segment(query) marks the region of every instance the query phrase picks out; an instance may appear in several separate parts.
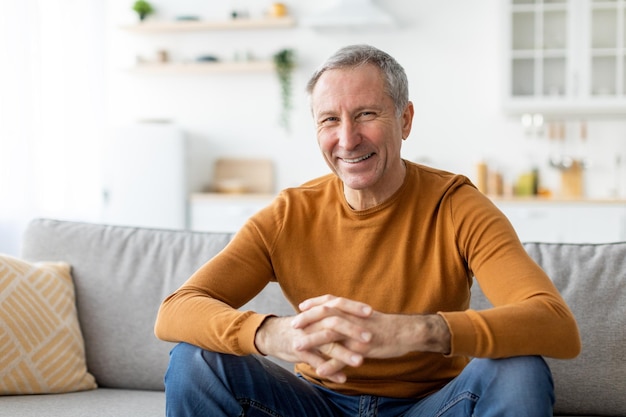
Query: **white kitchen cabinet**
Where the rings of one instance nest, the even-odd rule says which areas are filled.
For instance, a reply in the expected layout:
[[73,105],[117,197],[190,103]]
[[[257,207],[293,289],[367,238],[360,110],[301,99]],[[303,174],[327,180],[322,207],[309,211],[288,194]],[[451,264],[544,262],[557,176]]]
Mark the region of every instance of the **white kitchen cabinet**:
[[238,231],[251,216],[271,202],[274,196],[267,194],[230,194],[208,193],[197,193],[191,195],[190,208],[190,229],[198,231],[225,232],[232,233]]
[[506,200],[495,200],[495,203],[510,220],[522,241],[574,243],[601,243],[617,241],[626,241],[626,201],[587,201],[583,200],[571,201],[544,201]]
[[[566,243],[602,243],[618,241],[626,241],[626,201],[608,200],[599,201],[585,200],[547,200],[494,198],[494,202],[510,220],[522,241]],[[238,194],[196,193],[191,196],[190,207],[190,229],[200,231],[237,232],[248,218],[271,202],[275,196],[268,194]]]
[[595,0],[509,0],[506,7],[505,56],[505,109],[511,113],[578,114],[626,114],[626,0],[599,1]]

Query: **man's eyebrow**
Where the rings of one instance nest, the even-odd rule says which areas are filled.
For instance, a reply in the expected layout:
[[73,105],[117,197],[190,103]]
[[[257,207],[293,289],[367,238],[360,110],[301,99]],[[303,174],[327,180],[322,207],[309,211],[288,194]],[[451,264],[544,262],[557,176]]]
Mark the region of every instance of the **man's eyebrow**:
[[318,118],[330,116],[334,116],[338,113],[337,112],[330,110],[323,110],[316,113],[316,118]]

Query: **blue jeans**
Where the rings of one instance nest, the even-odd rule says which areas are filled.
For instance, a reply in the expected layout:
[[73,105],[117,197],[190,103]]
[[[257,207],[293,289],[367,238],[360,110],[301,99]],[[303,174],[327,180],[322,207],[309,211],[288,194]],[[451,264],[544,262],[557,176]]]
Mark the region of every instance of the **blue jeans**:
[[195,416],[216,417],[260,416],[269,417],[332,417],[336,416],[383,417],[400,416],[407,417],[464,416],[480,416],[551,417],[554,398],[552,378],[548,366],[540,356],[526,356],[503,359],[473,359],[459,375],[439,391],[423,399],[401,399],[363,395],[351,396],[340,394],[312,384],[264,358],[253,356],[242,357],[210,352],[182,342],[172,350],[169,367],[165,377],[167,417]]

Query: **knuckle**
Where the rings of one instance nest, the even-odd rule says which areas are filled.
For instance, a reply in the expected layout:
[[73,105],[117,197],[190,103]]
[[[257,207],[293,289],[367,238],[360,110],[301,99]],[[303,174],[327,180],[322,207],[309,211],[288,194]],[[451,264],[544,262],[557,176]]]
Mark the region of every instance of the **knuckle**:
[[335,316],[332,316],[324,320],[324,324],[329,328],[335,328],[339,326],[340,322],[340,321],[339,317]]
[[329,294],[326,294],[321,297],[321,298],[323,302],[328,302],[332,301],[335,297],[333,295]]
[[296,352],[300,350],[301,350],[302,344],[302,342],[298,339],[296,339],[291,341],[291,348],[292,352]]
[[321,307],[322,313],[326,315],[333,310],[330,306],[326,305],[322,305]]
[[335,336],[335,332],[331,329],[325,328],[322,332],[324,340],[332,341],[333,340]]
[[335,297],[329,301],[329,304],[334,307],[340,306],[344,301],[346,299],[342,297]]

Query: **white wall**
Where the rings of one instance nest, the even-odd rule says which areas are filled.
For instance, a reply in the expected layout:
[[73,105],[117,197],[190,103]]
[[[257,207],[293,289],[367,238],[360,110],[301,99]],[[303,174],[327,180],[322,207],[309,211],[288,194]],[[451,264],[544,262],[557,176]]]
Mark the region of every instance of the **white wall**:
[[[444,2],[403,0],[378,1],[399,23],[395,30],[323,32],[299,26],[289,30],[211,32],[162,35],[139,35],[121,31],[117,25],[137,20],[125,0],[112,0],[109,7],[108,55],[109,59],[108,118],[112,126],[143,118],[167,118],[179,124],[188,132],[192,144],[191,189],[197,191],[210,182],[212,161],[219,156],[269,157],[276,162],[278,188],[294,185],[328,171],[319,156],[303,88],[309,75],[324,59],[341,46],[356,43],[369,43],[393,54],[406,69],[410,83],[410,94],[416,108],[413,131],[404,148],[404,157],[473,176],[475,163],[483,158],[504,170],[505,178],[512,178],[533,164],[540,165],[543,184],[554,188],[558,182],[557,172],[547,166],[548,141],[526,138],[518,119],[505,116],[500,108],[501,84],[502,1],[498,0],[448,0]],[[286,134],[277,124],[279,105],[278,85],[274,74],[139,75],[126,72],[122,68],[132,65],[135,56],[152,57],[157,49],[166,48],[173,59],[190,58],[205,52],[228,58],[238,51],[250,51],[258,57],[267,57],[282,47],[293,47],[298,53],[298,67],[294,75],[295,101],[292,133]],[[606,197],[613,179],[610,165],[615,152],[626,153],[626,124],[622,121],[590,122],[590,160],[594,163],[587,173],[589,197]],[[183,14],[195,14],[205,18],[226,18],[231,7],[248,8],[252,16],[261,14],[270,1],[211,2],[195,0],[153,0],[159,14],[153,17],[166,19]],[[333,0],[317,1],[294,0],[285,2],[296,18],[319,11],[332,4]]]
[[18,254],[24,226],[34,217],[62,217],[77,220],[97,220],[101,196],[99,184],[99,148],[104,124],[105,32],[105,5],[101,0],[1,0],[0,5],[0,54],[2,61],[0,68],[0,252]]
[[[301,26],[288,30],[207,32],[148,35],[134,34],[120,29],[120,25],[137,22],[129,0],[94,1],[79,23],[66,25],[53,15],[42,21],[37,14],[18,25],[51,23],[66,28],[63,35],[79,39],[75,42],[56,42],[52,39],[37,38],[37,27],[27,31],[41,43],[34,49],[26,37],[1,43],[18,51],[34,51],[51,58],[46,62],[65,69],[61,84],[48,76],[36,86],[45,91],[63,91],[64,109],[53,113],[38,94],[29,94],[33,105],[41,105],[41,113],[19,112],[27,135],[37,128],[46,134],[20,137],[2,151],[5,161],[11,160],[14,165],[38,168],[42,182],[21,192],[24,172],[1,166],[4,196],[7,186],[23,197],[0,201],[0,250],[17,254],[24,224],[31,215],[96,221],[101,217],[96,202],[102,186],[98,175],[99,153],[113,128],[141,119],[171,119],[187,132],[190,142],[190,191],[199,191],[211,182],[213,160],[220,156],[267,157],[276,162],[278,189],[297,184],[328,171],[319,154],[303,88],[311,72],[326,58],[342,45],[367,42],[392,53],[404,66],[410,79],[410,93],[416,109],[413,131],[404,146],[404,157],[474,177],[474,163],[483,158],[502,169],[509,180],[535,163],[540,166],[543,185],[554,188],[558,185],[558,173],[547,165],[550,149],[547,139],[526,138],[518,120],[504,115],[500,105],[502,77],[503,0],[373,0],[397,19],[398,28],[385,31],[361,31],[321,32]],[[189,59],[201,54],[217,54],[225,59],[246,50],[263,59],[285,46],[296,49],[299,63],[294,75],[295,92],[292,131],[289,135],[278,126],[279,86],[274,73],[179,75],[142,75],[127,71],[137,56],[153,57],[157,49],[166,48],[173,59]],[[626,162],[626,122],[622,119],[590,121],[587,157],[592,166],[585,171],[588,197],[608,197],[616,182],[613,163],[617,154]],[[232,0],[223,2],[198,0],[152,0],[158,11],[156,19],[173,19],[176,15],[195,14],[206,19],[225,19],[233,7],[248,9],[253,17],[260,15],[272,0]],[[7,88],[25,85],[24,91],[29,92],[26,52],[13,55],[0,72],[4,109],[20,109],[7,100]],[[32,159],[22,161],[13,148],[23,148],[36,155],[47,155],[50,148],[75,165],[52,172]],[[284,0],[295,19],[326,9],[337,0]],[[87,123],[94,125],[69,139],[66,134],[55,135],[48,125],[36,122],[42,114],[57,121],[53,114],[62,113],[70,133]],[[0,120],[5,146],[11,132],[19,132],[5,119]],[[51,195],[54,211],[36,203],[39,195]],[[626,168],[621,168],[621,197],[626,199]],[[63,54],[46,49],[46,45],[62,46]],[[68,184],[61,185],[54,179],[72,177]],[[32,1],[27,4],[48,5],[48,1]],[[62,15],[79,21],[64,8]],[[53,106],[63,106],[60,101],[52,100]],[[85,111],[75,111],[77,106],[85,106]],[[8,5],[22,5],[17,0]],[[44,187],[54,181],[54,187]]]
[[[502,2],[498,0],[448,0],[444,2],[403,0],[378,1],[398,22],[398,29],[330,32],[322,32],[299,26],[289,30],[233,31],[156,35],[139,35],[119,30],[118,24],[137,20],[125,0],[113,0],[109,9],[109,122],[114,125],[141,118],[167,118],[179,124],[188,132],[192,145],[191,188],[194,192],[211,182],[211,162],[219,156],[271,157],[276,163],[278,188],[294,185],[328,171],[318,153],[306,98],[302,90],[310,74],[325,58],[341,46],[356,43],[369,43],[393,54],[407,70],[411,97],[416,109],[413,130],[403,149],[406,158],[473,176],[475,163],[483,158],[504,170],[505,178],[511,178],[534,164],[540,166],[544,185],[553,187],[558,184],[557,172],[548,167],[548,140],[529,139],[525,136],[518,119],[505,116],[500,107],[502,76]],[[135,56],[152,57],[159,48],[167,49],[174,60],[209,53],[228,58],[238,51],[251,51],[255,56],[266,57],[283,47],[295,48],[298,55],[298,67],[294,75],[295,101],[292,132],[288,135],[278,125],[279,98],[277,80],[273,74],[142,75],[125,72],[122,68],[132,65]],[[609,167],[616,151],[624,154],[626,147],[626,125],[623,121],[590,122],[590,158],[595,165],[587,171],[589,197],[608,196],[612,173]],[[232,7],[247,8],[252,16],[261,14],[270,1],[239,0],[220,5],[196,0],[153,0],[159,12],[153,19],[170,19],[177,15],[195,14],[205,18],[225,19]],[[296,18],[317,12],[332,4],[332,0],[314,2],[293,0],[285,2]]]

